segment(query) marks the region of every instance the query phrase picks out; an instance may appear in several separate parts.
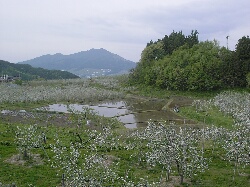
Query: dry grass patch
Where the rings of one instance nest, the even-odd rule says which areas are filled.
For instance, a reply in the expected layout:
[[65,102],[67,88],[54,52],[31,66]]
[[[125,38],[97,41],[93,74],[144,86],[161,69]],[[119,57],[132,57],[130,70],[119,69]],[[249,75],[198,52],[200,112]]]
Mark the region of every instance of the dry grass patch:
[[21,156],[19,154],[15,155],[14,155],[4,161],[7,163],[10,163],[11,164],[23,166],[28,165],[30,167],[39,165],[43,165],[44,164],[42,159],[40,155],[41,154],[31,154],[30,153],[29,158],[25,159]]

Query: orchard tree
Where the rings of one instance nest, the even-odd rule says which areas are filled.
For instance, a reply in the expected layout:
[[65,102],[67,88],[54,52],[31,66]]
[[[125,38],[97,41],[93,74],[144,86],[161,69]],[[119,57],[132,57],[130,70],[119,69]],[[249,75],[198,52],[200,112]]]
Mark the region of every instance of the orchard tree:
[[203,149],[199,145],[199,141],[200,139],[198,131],[194,130],[190,128],[182,128],[176,129],[172,126],[168,126],[165,124],[158,124],[150,123],[147,127],[143,132],[139,133],[135,133],[135,135],[144,141],[147,140],[148,151],[146,154],[146,162],[153,166],[160,165],[166,173],[166,180],[169,180],[170,173],[174,173],[174,168],[177,168],[177,171],[180,177],[180,183],[184,183],[184,178],[191,177],[195,174],[199,172],[203,172],[207,167],[206,159],[203,156]]
[[31,157],[31,150],[35,148],[43,148],[44,151],[43,143],[46,143],[46,138],[45,133],[41,131],[41,127],[40,129],[35,123],[34,125],[26,126],[17,126],[17,129],[15,133],[16,134],[15,139],[16,145],[17,143],[17,148],[19,151],[21,158],[26,159],[32,158]]

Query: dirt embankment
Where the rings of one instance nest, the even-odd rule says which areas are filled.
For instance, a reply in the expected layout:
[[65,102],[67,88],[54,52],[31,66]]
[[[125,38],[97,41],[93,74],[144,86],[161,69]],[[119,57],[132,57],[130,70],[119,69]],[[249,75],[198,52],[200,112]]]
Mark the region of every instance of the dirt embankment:
[[181,107],[188,106],[192,105],[193,99],[187,97],[177,96],[172,96],[167,103],[167,104],[161,109],[171,113],[172,113],[172,117],[171,121],[173,121],[177,124],[181,124],[192,125],[196,124],[196,122],[190,119],[187,119],[177,114],[179,113],[173,110],[177,107],[179,112],[181,109]]
[[164,107],[164,108],[172,110],[175,106],[181,107],[188,106],[192,105],[192,103],[194,100],[190,98],[186,97],[178,96],[174,96],[172,97],[171,97],[167,104]]

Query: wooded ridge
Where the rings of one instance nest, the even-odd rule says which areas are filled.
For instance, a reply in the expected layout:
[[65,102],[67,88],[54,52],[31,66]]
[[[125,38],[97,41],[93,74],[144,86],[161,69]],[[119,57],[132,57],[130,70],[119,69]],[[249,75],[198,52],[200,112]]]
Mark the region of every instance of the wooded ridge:
[[21,77],[22,80],[26,80],[43,79],[49,80],[54,79],[66,79],[79,78],[79,77],[73,74],[66,71],[56,70],[49,70],[41,68],[35,68],[30,65],[24,64],[16,64],[12,63],[2,60],[0,60],[0,71],[1,75],[16,76]]

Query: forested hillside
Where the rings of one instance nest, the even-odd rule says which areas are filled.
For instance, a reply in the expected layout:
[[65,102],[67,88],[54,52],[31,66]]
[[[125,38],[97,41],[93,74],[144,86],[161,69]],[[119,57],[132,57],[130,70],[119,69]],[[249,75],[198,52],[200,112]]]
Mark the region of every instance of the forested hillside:
[[36,79],[41,78],[48,80],[53,79],[64,79],[79,78],[79,77],[73,74],[66,71],[54,70],[48,70],[41,68],[33,68],[32,66],[23,64],[16,64],[1,60],[0,61],[0,73],[2,74],[6,74],[12,76],[21,76],[22,80],[32,80]]
[[59,53],[52,55],[46,55],[22,62],[19,62],[19,64],[28,64],[34,67],[39,67],[48,69],[53,70],[65,70],[80,76],[83,77],[93,76],[91,71],[97,72],[101,72],[98,74],[103,75],[120,74],[128,71],[136,66],[136,63],[125,59],[116,54],[110,52],[106,50],[101,48],[102,49],[91,49],[87,51],[81,51],[81,52],[68,55],[64,55]]
[[155,42],[150,41],[142,52],[140,61],[130,74],[130,82],[134,84],[152,85],[160,88],[172,90],[212,90],[224,88],[245,87],[249,84],[250,78],[250,38],[245,36],[238,40],[235,51],[232,51],[224,47],[221,47],[216,40],[212,41],[206,41],[200,42],[198,39],[198,31],[192,31],[190,35],[186,36],[181,32],[173,32],[169,35]]

